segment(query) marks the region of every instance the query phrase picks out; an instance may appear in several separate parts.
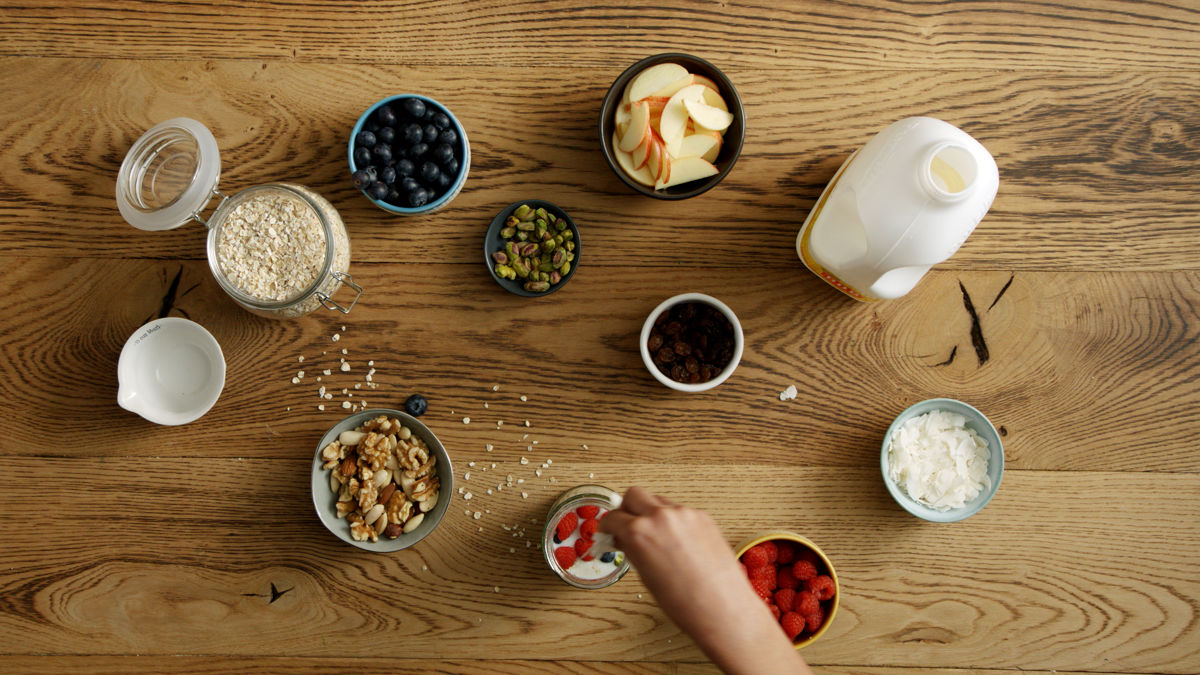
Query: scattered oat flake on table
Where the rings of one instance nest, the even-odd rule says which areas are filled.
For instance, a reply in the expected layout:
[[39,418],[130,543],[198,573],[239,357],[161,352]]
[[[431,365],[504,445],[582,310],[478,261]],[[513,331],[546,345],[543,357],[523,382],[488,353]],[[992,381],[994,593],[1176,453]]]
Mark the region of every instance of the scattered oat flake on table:
[[779,394],[779,401],[789,401],[795,399],[798,393],[797,389],[795,385],[789,385],[786,389]]
[[582,449],[587,450],[589,449],[588,446],[589,445],[583,444],[581,446]]
[[472,517],[477,520],[481,518],[482,514],[480,511],[475,511]]
[[344,409],[348,409],[351,407],[351,403],[347,400],[342,402],[342,406]]
[[486,444],[485,446],[485,450],[489,452],[493,451],[493,445],[491,444]]
[[526,395],[521,395],[520,398],[521,401],[524,402],[528,400]]
[[304,357],[305,356],[301,355],[299,356],[298,357],[298,362],[302,363],[304,361]]
[[294,384],[298,384],[300,380],[299,379],[298,377],[293,377],[292,376],[291,381]]
[[529,420],[525,420],[524,422],[524,426],[529,427],[531,426]]
[[349,372],[351,369],[350,365],[347,363],[343,362],[340,368],[342,372]]
[[323,411],[325,410],[325,408],[324,404],[320,404],[317,406],[318,410]]
[[500,387],[499,383],[492,386],[492,391],[499,391]]
[[524,499],[528,498],[528,493],[524,491],[522,491],[521,494],[522,498]]
[[324,369],[323,371],[323,375],[327,376],[331,375],[331,370],[329,369]]
[[334,342],[339,342],[340,338],[341,337],[339,333],[334,333],[331,339],[333,343]]
[[468,417],[463,417],[462,420],[463,424],[469,424],[470,422],[470,418]]

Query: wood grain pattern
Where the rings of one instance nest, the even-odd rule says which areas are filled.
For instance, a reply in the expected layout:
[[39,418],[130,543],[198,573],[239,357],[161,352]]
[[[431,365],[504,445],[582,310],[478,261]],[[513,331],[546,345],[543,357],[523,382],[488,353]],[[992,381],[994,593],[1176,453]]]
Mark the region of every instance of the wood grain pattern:
[[[392,555],[369,554],[346,546],[322,531],[312,512],[307,483],[308,455],[289,460],[143,459],[133,471],[123,459],[14,458],[6,463],[17,488],[0,496],[7,538],[2,589],[8,611],[0,620],[0,650],[6,653],[279,654],[319,657],[348,642],[370,644],[402,635],[406,658],[527,658],[615,661],[695,661],[699,654],[660,613],[634,575],[584,601],[545,570],[540,551],[523,543],[538,536],[548,504],[563,487],[586,481],[588,473],[617,488],[630,478],[712,512],[733,546],[770,524],[803,531],[835,559],[842,582],[842,604],[829,636],[805,651],[812,663],[852,663],[866,653],[880,665],[1059,668],[1184,673],[1199,655],[1196,596],[1200,591],[1200,560],[1176,555],[1200,545],[1200,476],[1010,470],[995,500],[978,516],[949,528],[916,521],[895,506],[870,468],[793,468],[691,463],[686,476],[673,476],[659,464],[610,463],[561,455],[542,476],[512,460],[494,470],[526,476],[529,500],[510,491],[483,495],[480,473],[463,483],[479,490],[469,507],[487,511],[479,521],[465,515],[458,497],[437,532],[415,549]],[[26,520],[22,505],[36,499],[51,512],[96,513],[51,564],[44,558],[44,531],[14,526]],[[75,492],[46,497],[36,491],[36,475],[79,475]],[[720,499],[730,484],[755,486],[752,499]],[[185,530],[187,544],[155,553],[155,541],[172,540]],[[502,526],[526,526],[528,537],[514,536]],[[465,455],[487,461],[483,451]]]
[[[809,209],[841,162],[880,128],[905,116],[928,114],[944,117],[978,136],[998,158],[1002,187],[991,212],[944,269],[1159,270],[1198,269],[1200,241],[1191,234],[1200,218],[1200,119],[1200,77],[1195,73],[1022,73],[998,71],[798,72],[780,64],[730,71],[747,105],[750,134],[735,170],[718,188],[697,199],[667,203],[634,195],[613,175],[600,154],[595,128],[599,102],[623,65],[563,70],[555,68],[370,66],[252,62],[107,61],[12,58],[0,61],[0,88],[31,94],[0,100],[0,118],[14,121],[0,129],[0,230],[10,251],[28,255],[203,259],[203,230],[195,224],[170,232],[143,232],[126,225],[114,206],[115,181],[122,158],[137,137],[156,122],[184,114],[201,120],[214,131],[222,151],[222,189],[231,192],[264,182],[285,180],[309,185],[333,201],[351,231],[354,261],[478,262],[481,233],[498,209],[521,198],[548,198],[572,213],[587,245],[587,264],[672,268],[682,260],[716,269],[797,269],[794,239]],[[346,174],[345,141],[360,111],[386,94],[409,90],[429,92],[455,110],[470,133],[474,160],[464,192],[444,211],[423,218],[386,217],[353,189]],[[556,102],[552,110],[529,99],[529,90]],[[478,87],[479,82],[510,82],[508,91]],[[46,81],[72,81],[72,87],[39,87]],[[337,97],[314,96],[312,91],[337,91]]]
[[1077,68],[1189,69],[1200,65],[1200,15],[1192,2],[1117,0],[1094,2],[989,2],[950,6],[936,2],[890,3],[820,1],[799,3],[689,1],[614,5],[573,2],[503,2],[491,0],[421,2],[324,3],[319,1],[239,3],[168,3],[128,0],[118,3],[20,1],[6,4],[4,19],[9,31],[1,52],[21,55],[120,58],[256,58],[476,66],[501,62],[519,67],[551,63],[589,65],[631,62],[644,55],[666,51],[717,52],[727,61],[753,67],[779,61],[798,68],[849,69],[902,68]]
[[[746,280],[732,290],[704,269],[651,270],[626,279],[609,279],[603,269],[583,267],[567,288],[533,304],[505,293],[476,265],[360,265],[352,271],[368,290],[350,317],[322,312],[291,323],[260,319],[243,312],[224,296],[202,263],[77,260],[68,265],[48,260],[7,258],[4,267],[24,282],[0,309],[0,324],[8,326],[1,391],[16,414],[0,417],[0,434],[14,437],[30,424],[53,427],[61,419],[92,420],[92,442],[67,450],[17,443],[11,454],[123,455],[253,457],[290,457],[311,452],[319,438],[342,414],[342,396],[321,402],[316,389],[363,386],[368,360],[375,361],[377,389],[350,391],[373,406],[399,407],[410,393],[423,392],[433,403],[428,422],[451,449],[478,449],[491,442],[499,455],[512,459],[533,441],[562,452],[588,444],[615,460],[636,460],[651,446],[655,461],[671,464],[694,458],[788,465],[859,466],[877,456],[882,435],[896,414],[915,401],[945,395],[978,405],[1002,431],[1008,464],[1014,468],[1196,472],[1200,464],[1189,443],[1200,430],[1200,405],[1194,382],[1200,363],[1196,310],[1200,297],[1196,273],[935,273],[902,301],[869,305],[850,301],[805,271]],[[129,333],[160,313],[177,274],[181,279],[168,313],[197,320],[212,331],[225,350],[229,373],[222,398],[207,416],[190,427],[164,431],[115,406],[117,356]],[[742,318],[748,342],[743,361],[729,382],[703,396],[672,395],[647,374],[635,347],[644,317],[662,298],[690,290],[709,292],[728,301]],[[963,288],[977,307],[991,359],[981,365],[972,345]],[[799,398],[784,404],[776,397],[789,384],[799,385]],[[343,347],[353,371],[337,372]],[[690,433],[699,419],[711,433]],[[339,343],[329,339],[347,325]],[[290,383],[304,369],[304,383]]]

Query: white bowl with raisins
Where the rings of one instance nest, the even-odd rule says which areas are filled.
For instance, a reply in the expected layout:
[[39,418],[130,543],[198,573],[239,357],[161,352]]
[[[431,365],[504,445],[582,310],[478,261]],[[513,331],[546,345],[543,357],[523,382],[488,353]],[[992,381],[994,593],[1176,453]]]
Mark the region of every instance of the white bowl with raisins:
[[640,352],[647,370],[662,384],[677,391],[698,392],[714,388],[729,378],[740,362],[744,346],[744,336],[738,318],[728,306],[714,297],[699,293],[686,293],[671,297],[661,303],[650,313],[643,326],[640,337]]

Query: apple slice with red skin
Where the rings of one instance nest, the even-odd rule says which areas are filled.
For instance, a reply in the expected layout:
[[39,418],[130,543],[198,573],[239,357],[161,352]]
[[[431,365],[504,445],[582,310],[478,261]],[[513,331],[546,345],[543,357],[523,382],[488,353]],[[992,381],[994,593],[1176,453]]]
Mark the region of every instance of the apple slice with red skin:
[[698,157],[686,157],[672,161],[671,171],[665,179],[656,180],[655,189],[658,190],[709,177],[718,174],[719,170],[712,164]]
[[628,90],[629,100],[634,103],[653,94],[671,83],[689,74],[683,66],[673,63],[660,63],[645,69],[636,75],[630,83]]
[[625,134],[620,138],[619,147],[622,151],[631,152],[645,141],[650,132],[649,115],[649,105],[643,102],[639,102],[632,105],[630,122]]
[[[647,165],[640,168],[633,167],[632,159],[630,154],[620,150],[617,146],[618,142],[618,137],[614,134],[612,141],[613,143],[613,153],[617,160],[618,164],[627,175],[640,184],[653,187],[655,179]],[[647,147],[655,147],[656,143],[646,143]]]

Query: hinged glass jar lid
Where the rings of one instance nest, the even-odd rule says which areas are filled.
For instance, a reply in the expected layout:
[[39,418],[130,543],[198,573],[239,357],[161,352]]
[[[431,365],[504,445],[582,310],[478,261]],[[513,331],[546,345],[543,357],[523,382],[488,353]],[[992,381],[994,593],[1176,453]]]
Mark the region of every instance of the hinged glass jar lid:
[[[223,290],[243,307],[259,315],[280,318],[302,316],[321,306],[348,314],[363,290],[346,271],[350,261],[350,241],[338,212],[327,200],[303,186],[281,183],[257,185],[227,197],[217,189],[221,161],[214,136],[203,124],[189,118],[176,118],[157,125],[141,136],[124,158],[117,181],[116,196],[122,216],[136,228],[155,231],[173,229],[193,220],[208,226],[207,255],[211,271]],[[343,283],[356,292],[348,306],[339,305],[332,297]],[[222,199],[207,221],[201,215],[214,196]]]

